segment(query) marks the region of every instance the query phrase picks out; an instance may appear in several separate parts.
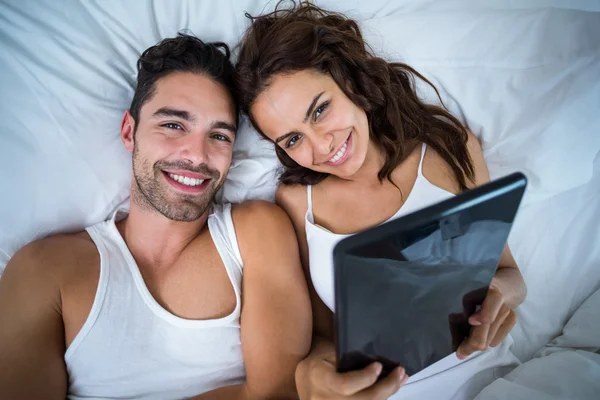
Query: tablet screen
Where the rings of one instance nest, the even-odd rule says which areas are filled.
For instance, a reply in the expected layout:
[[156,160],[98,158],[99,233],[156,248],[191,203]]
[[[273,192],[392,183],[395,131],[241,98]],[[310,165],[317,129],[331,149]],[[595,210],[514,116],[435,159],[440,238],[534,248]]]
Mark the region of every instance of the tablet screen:
[[376,360],[382,362],[387,372],[400,364],[412,375],[453,353],[469,332],[468,318],[483,301],[505,245],[520,198],[519,192],[517,201],[509,205],[498,198],[431,220],[417,228],[405,232],[401,230],[374,241],[348,249],[340,258],[344,274],[337,274],[336,279],[343,275],[342,310],[337,322],[338,338],[343,337],[343,343],[338,344],[338,370],[342,371],[361,368]]

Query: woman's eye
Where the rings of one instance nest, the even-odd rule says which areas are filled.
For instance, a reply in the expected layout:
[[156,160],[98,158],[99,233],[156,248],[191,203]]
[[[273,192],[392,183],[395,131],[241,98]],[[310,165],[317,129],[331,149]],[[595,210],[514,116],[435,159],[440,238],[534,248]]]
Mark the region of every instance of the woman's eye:
[[168,129],[177,130],[183,130],[183,129],[180,124],[174,123],[165,123],[167,124],[163,124],[162,126]]
[[294,146],[298,141],[300,138],[300,136],[298,135],[294,135],[290,137],[286,143],[286,148],[290,148]]
[[329,104],[328,102],[325,102],[319,106],[314,112],[314,120],[316,121],[327,108]]
[[222,134],[215,134],[211,136],[216,140],[230,142],[230,139],[226,136]]

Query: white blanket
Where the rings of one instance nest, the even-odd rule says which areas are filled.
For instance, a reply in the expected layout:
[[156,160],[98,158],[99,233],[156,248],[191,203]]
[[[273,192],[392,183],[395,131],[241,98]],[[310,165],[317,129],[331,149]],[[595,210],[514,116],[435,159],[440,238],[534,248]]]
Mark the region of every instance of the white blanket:
[[499,400],[503,399],[518,400],[591,400],[600,398],[600,356],[598,352],[600,348],[600,291],[596,291],[575,313],[563,330],[562,334],[537,353],[535,358],[523,364],[512,371],[503,378],[495,381],[481,392],[477,399],[484,400]]

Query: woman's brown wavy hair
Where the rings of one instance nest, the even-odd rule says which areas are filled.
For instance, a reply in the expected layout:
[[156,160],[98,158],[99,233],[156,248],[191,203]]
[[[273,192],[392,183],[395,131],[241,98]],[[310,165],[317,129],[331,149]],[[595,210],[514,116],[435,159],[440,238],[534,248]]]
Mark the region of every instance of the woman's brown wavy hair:
[[[474,170],[467,148],[467,129],[443,107],[423,103],[417,96],[414,77],[421,79],[433,88],[441,102],[437,89],[424,77],[408,65],[396,62],[390,63],[374,55],[363,39],[357,22],[340,14],[324,10],[310,4],[303,3],[288,9],[280,9],[280,2],[274,12],[256,18],[246,14],[253,22],[242,40],[236,71],[236,90],[241,109],[248,114],[254,127],[265,137],[253,119],[249,110],[259,94],[267,88],[275,75],[310,69],[329,75],[350,100],[366,112],[371,138],[385,153],[385,163],[377,175],[380,181],[386,178],[390,180],[392,172],[407,155],[411,143],[423,142],[435,150],[451,167],[462,191],[467,189],[467,179],[473,181]],[[280,146],[275,145],[276,153],[284,168],[280,181],[284,184],[317,184],[329,175],[302,167],[289,157]]]

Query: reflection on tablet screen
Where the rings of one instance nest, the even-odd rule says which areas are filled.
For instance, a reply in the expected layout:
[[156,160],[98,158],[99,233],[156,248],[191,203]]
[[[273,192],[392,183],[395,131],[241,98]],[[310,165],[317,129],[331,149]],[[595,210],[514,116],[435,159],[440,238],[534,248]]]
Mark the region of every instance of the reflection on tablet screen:
[[438,223],[425,227],[408,235],[393,235],[378,242],[354,249],[344,256],[344,267],[352,278],[347,283],[346,330],[352,334],[346,335],[348,352],[345,357],[356,358],[355,362],[365,365],[375,360],[383,361],[387,371],[400,363],[410,376],[452,353],[469,333],[468,318],[482,302],[495,271],[512,223],[499,220],[477,220],[463,215],[443,219]]

